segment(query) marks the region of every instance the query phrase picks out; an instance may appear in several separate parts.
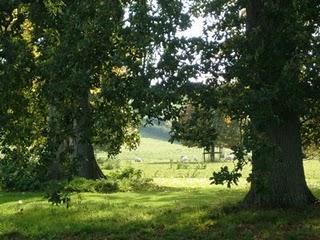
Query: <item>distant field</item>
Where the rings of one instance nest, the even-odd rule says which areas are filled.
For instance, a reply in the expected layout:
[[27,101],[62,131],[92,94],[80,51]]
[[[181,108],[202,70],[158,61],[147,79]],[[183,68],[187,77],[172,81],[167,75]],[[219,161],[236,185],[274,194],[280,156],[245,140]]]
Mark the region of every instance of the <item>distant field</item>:
[[[229,161],[210,163],[203,163],[203,150],[198,148],[189,148],[180,144],[172,144],[164,140],[148,138],[142,138],[140,146],[136,150],[132,151],[125,149],[113,160],[108,160],[106,153],[102,152],[97,152],[97,156],[103,168],[104,172],[108,174],[108,171],[114,171],[116,168],[112,170],[105,169],[107,161],[120,168],[131,167],[143,170],[144,176],[149,178],[153,178],[155,183],[161,186],[201,188],[211,188],[209,179],[214,171],[218,171],[221,167],[227,165],[231,170],[233,166],[233,162]],[[309,161],[304,161],[306,176],[308,183],[312,188],[316,188],[320,186],[320,161],[314,160],[307,160]],[[241,188],[247,188],[249,185],[246,180],[250,172],[250,166],[246,166],[243,172],[243,176],[239,183]],[[186,164],[179,164],[181,156],[187,156],[189,160]],[[227,149],[225,149],[226,155],[232,151]],[[137,162],[136,159],[141,159],[141,162]]]
[[[132,151],[125,149],[115,159],[109,160],[106,153],[102,152],[97,152],[97,157],[103,168],[105,167],[107,162],[111,162],[121,168],[128,167],[128,166],[143,170],[145,177],[152,178],[204,178],[208,179],[212,174],[213,170],[218,170],[223,165],[220,163],[204,163],[203,154],[203,150],[195,147],[191,148],[176,143],[172,144],[163,140],[147,138],[142,138],[140,146],[136,150]],[[185,163],[181,163],[181,159],[182,155],[188,159]],[[231,161],[224,163],[232,167],[233,163]],[[226,152],[230,152],[230,150],[226,150]]]
[[[152,138],[142,138],[140,145],[137,149],[133,151],[128,151],[130,150],[124,148],[120,154],[115,158],[121,161],[133,161],[138,158],[140,158],[145,162],[170,162],[170,160],[179,161],[181,156],[187,156],[190,160],[196,159],[200,162],[203,158],[203,150],[198,148],[189,148],[180,144],[175,144],[177,143],[172,144],[165,140],[161,140]],[[106,159],[107,155],[103,152],[98,152],[96,157]]]

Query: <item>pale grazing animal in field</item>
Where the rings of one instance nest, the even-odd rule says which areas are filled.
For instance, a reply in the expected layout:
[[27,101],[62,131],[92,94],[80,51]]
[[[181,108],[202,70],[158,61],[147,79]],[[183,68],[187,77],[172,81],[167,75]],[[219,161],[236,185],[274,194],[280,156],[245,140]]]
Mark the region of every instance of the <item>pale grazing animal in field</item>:
[[235,159],[235,155],[233,154],[229,154],[225,159],[225,160],[230,161],[234,160]]
[[240,20],[241,18],[245,18],[247,15],[246,8],[242,8],[239,12],[239,16]]
[[185,162],[189,160],[190,159],[186,156],[182,155],[180,158],[181,163],[182,162]]
[[143,159],[139,157],[136,156],[134,159],[134,162],[143,162]]

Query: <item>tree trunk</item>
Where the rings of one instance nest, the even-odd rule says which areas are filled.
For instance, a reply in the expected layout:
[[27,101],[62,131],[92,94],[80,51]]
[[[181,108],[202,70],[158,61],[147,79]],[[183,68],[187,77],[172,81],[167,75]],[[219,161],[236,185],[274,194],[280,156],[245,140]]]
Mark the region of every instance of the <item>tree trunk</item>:
[[258,134],[262,139],[259,149],[253,151],[252,162],[251,188],[244,200],[245,206],[266,208],[271,207],[302,207],[313,203],[317,200],[312,194],[306,184],[303,166],[300,129],[300,124],[298,116],[291,116],[284,120],[282,124],[271,127],[263,133]]
[[49,137],[48,141],[49,151],[50,156],[48,160],[50,160],[50,161],[47,165],[47,170],[48,178],[51,180],[61,180],[63,177],[63,173],[60,159],[61,159],[62,150],[61,145],[57,140],[58,138],[56,134],[57,128],[57,112],[56,108],[52,105],[49,105],[48,120]]
[[[257,109],[257,113],[251,110],[250,117],[251,123],[255,132],[253,136],[256,141],[253,151],[252,160],[251,188],[244,200],[244,205],[251,207],[301,207],[314,203],[316,200],[307,186],[304,173],[302,157],[302,152],[299,114],[297,109],[293,109],[291,102],[282,96],[287,93],[285,89],[275,87],[275,91],[278,95],[269,100],[268,104],[272,105],[272,111],[264,110],[263,106]],[[247,7],[247,17],[246,22],[249,54],[256,57],[248,63],[253,71],[251,74],[254,82],[250,89],[259,91],[266,86],[270,89],[277,85],[282,86],[280,81],[284,82],[282,72],[294,58],[296,49],[298,49],[298,43],[294,40],[294,36],[299,33],[292,32],[287,19],[294,10],[293,3],[289,1],[276,1],[266,2],[262,0],[249,0]],[[299,82],[299,76],[292,74],[291,79],[286,79],[293,86],[297,87]],[[270,12],[274,11],[276,8],[279,15],[275,18],[271,18]],[[273,121],[265,121],[271,116],[277,116],[278,119]]]
[[92,127],[91,112],[89,100],[89,96],[87,91],[83,92],[80,100],[79,101],[79,113],[76,114],[76,118],[73,123],[74,135],[73,147],[74,155],[79,167],[77,174],[77,176],[82,177],[89,179],[99,179],[105,177],[96,160],[95,157],[91,139],[92,135],[91,136]]
[[212,145],[210,149],[210,162],[215,162],[215,145]]

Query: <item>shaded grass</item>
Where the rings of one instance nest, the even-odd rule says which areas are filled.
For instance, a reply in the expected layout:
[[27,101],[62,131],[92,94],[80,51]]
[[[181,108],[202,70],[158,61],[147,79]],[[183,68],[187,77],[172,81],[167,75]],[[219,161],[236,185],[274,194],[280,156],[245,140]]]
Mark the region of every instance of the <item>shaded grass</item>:
[[[50,205],[40,197],[34,198],[26,199],[22,206],[24,209],[22,213],[19,211],[20,205],[15,201],[7,202],[1,205],[0,208],[2,213],[0,217],[0,233],[4,234],[12,232],[18,232],[25,236],[35,239],[54,237],[58,239],[63,235],[73,235],[85,239],[92,234],[100,235],[106,237],[113,237],[110,239],[138,239],[142,237],[146,239],[152,239],[155,229],[166,227],[165,233],[168,237],[176,238],[180,233],[187,237],[190,233],[178,230],[188,225],[193,225],[194,221],[201,222],[199,218],[206,212],[206,208],[212,205],[211,200],[213,193],[209,191],[175,191],[173,192],[151,192],[137,193],[97,194],[77,194],[72,196],[72,206],[68,209],[61,207],[55,207]],[[234,202],[237,197],[229,192],[225,196],[224,200]],[[222,204],[222,201],[217,200],[214,205]]]
[[[42,199],[40,194],[27,195],[22,206],[17,207],[17,198],[11,194],[2,193],[0,209],[0,235],[4,240],[9,233],[28,239],[319,239],[320,233],[320,208],[315,208],[291,210],[253,211],[242,210],[233,206],[244,196],[246,189],[230,190],[219,188],[208,189],[186,190],[164,192],[121,193],[109,194],[73,194],[72,199],[72,204],[69,209],[52,206]],[[12,201],[2,201],[2,198],[12,199]],[[24,208],[23,212],[18,211],[20,207]]]
[[[119,193],[111,194],[72,194],[72,203],[70,208],[52,206],[43,199],[41,194],[23,195],[23,204],[18,203],[21,196],[11,194],[2,193],[0,199],[0,239],[127,239],[209,239],[320,239],[320,208],[314,208],[288,210],[250,211],[241,209],[236,205],[245,195],[246,189],[235,189],[231,190],[213,187],[212,189],[190,189],[172,190],[165,192]],[[319,190],[316,195],[320,196]]]

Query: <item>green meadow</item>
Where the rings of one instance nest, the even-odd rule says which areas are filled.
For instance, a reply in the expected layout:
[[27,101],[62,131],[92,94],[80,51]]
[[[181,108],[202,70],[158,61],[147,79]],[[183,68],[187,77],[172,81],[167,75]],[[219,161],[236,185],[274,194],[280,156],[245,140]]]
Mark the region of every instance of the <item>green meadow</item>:
[[[244,172],[244,177],[240,180],[239,185],[229,189],[224,186],[211,186],[209,179],[213,171],[226,164],[232,167],[233,161],[203,164],[202,153],[200,149],[185,147],[179,144],[170,144],[165,141],[143,138],[140,147],[134,151],[123,150],[121,154],[114,159],[108,159],[104,152],[98,151],[97,157],[107,175],[113,171],[129,167],[143,170],[144,177],[153,178],[153,184],[159,186],[156,190],[113,193],[109,194],[91,193],[72,193],[70,207],[50,205],[42,193],[24,193],[20,192],[12,193],[0,192],[0,239],[93,239],[139,239],[182,239],[253,239],[320,239],[320,208],[260,211],[240,209],[237,204],[245,195],[249,185],[244,181],[250,170],[249,165]],[[316,160],[305,161],[305,168],[308,184],[319,198],[320,197],[319,184],[320,161]],[[189,161],[179,166],[181,155],[188,156]]]
[[[212,174],[213,171],[217,170],[222,166],[221,163],[216,163],[204,162],[203,154],[203,150],[198,148],[190,148],[177,143],[172,144],[165,140],[159,140],[152,138],[142,138],[140,146],[135,150],[123,149],[121,153],[114,159],[109,159],[106,153],[102,151],[97,151],[97,158],[107,174],[109,165],[115,164],[114,165],[121,168],[130,167],[143,170],[145,177],[154,178],[204,178],[208,179]],[[232,161],[227,161],[222,164],[224,165],[233,166]],[[188,159],[184,162],[181,162],[181,157],[185,157]],[[225,149],[226,155],[232,151],[227,149]],[[244,174],[247,175],[249,167]]]

